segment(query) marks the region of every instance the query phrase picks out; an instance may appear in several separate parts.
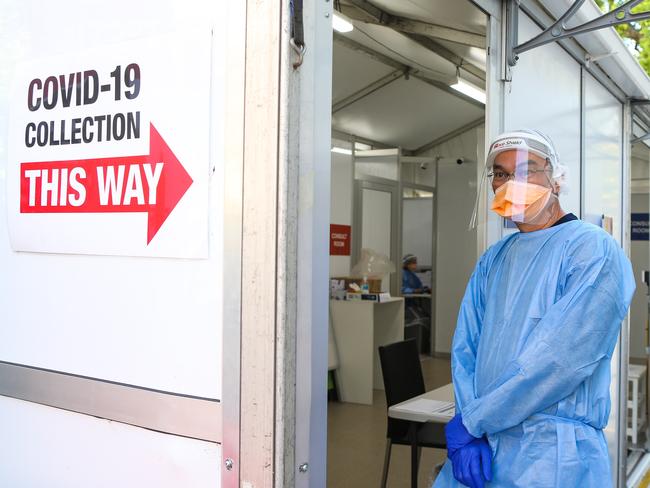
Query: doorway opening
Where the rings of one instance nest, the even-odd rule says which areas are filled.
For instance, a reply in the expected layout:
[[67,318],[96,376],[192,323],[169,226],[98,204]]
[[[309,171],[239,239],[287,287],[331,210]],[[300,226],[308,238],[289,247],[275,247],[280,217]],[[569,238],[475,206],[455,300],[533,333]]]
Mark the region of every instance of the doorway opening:
[[644,140],[632,144],[631,154],[630,257],[636,281],[636,289],[630,309],[628,387],[627,416],[626,436],[627,440],[627,469],[629,477],[646,453],[650,452],[650,445],[648,433],[648,377],[650,345],[649,325],[650,315],[650,293],[648,273],[650,266],[649,217],[650,207],[650,148]]
[[[330,294],[328,442],[328,487],[377,487],[382,481],[386,460],[390,459],[387,487],[411,486],[411,451],[408,445],[395,445],[387,450],[388,411],[378,347],[410,338],[415,342],[426,391],[450,385],[450,348],[460,302],[477,259],[477,234],[469,226],[476,194],[479,157],[485,147],[486,14],[468,0],[452,3],[436,0],[374,0],[366,2],[343,0],[335,2],[333,61],[330,228]],[[444,449],[422,449],[418,472],[418,486],[431,486],[436,467],[447,457]]]

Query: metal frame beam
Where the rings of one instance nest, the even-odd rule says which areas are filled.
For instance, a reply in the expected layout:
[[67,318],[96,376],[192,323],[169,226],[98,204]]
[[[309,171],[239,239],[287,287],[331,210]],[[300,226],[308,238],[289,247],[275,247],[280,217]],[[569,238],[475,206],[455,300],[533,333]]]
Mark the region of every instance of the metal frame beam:
[[464,58],[458,55],[431,39],[426,37],[414,34],[410,34],[405,36],[421,45],[427,49],[444,58],[458,67],[478,78],[485,81],[486,77],[485,71],[484,71],[479,67],[471,63]]
[[[428,37],[414,33],[404,34],[412,40],[431,51],[446,59],[457,66],[462,66],[464,70],[485,81],[485,74],[483,70],[469,61],[457,55],[434,41]],[[372,20],[365,20],[365,21],[391,28],[395,30],[399,30],[395,25],[395,21],[396,17],[382,10],[366,0],[346,0]],[[427,41],[423,43],[423,39]]]
[[409,75],[433,86],[466,102],[484,110],[484,105],[480,102],[453,89],[448,85],[406,65],[398,62],[389,57],[379,53],[364,45],[350,39],[338,33],[334,33],[334,42],[356,51],[364,53],[373,59],[401,71],[409,71]]
[[[621,89],[596,62],[586,63],[586,57],[587,53],[583,47],[573,38],[558,39],[558,45],[561,47],[589,73],[605,87],[619,102],[624,103],[627,97]],[[542,31],[557,20],[550,16],[546,10],[534,3],[530,2],[520,6],[521,9]],[[505,60],[501,63],[507,68],[510,68]],[[503,4],[508,6],[508,3]],[[507,77],[509,82],[509,75]]]
[[351,19],[368,23],[387,26],[404,33],[417,34],[436,39],[444,40],[467,46],[485,49],[486,45],[486,40],[484,35],[472,32],[393,15],[384,12],[368,2],[360,0],[350,0],[352,6],[342,5],[341,10],[345,15]]
[[485,124],[485,117],[482,117],[453,131],[430,142],[418,148],[413,151],[413,155],[417,156],[453,138],[470,130]]
[[522,44],[518,44],[517,29],[517,21],[519,10],[519,0],[508,0],[508,16],[509,38],[507,47],[507,62],[510,67],[515,66],[520,53],[563,39],[625,23],[634,22],[650,18],[650,12],[632,13],[631,10],[644,0],[631,0],[615,9],[596,18],[575,27],[569,28],[567,24],[585,2],[585,0],[575,0],[571,7],[554,23],[537,36]]
[[405,70],[396,70],[373,82],[360,89],[347,97],[333,104],[332,109],[333,114],[349,106],[401,78],[408,75],[409,71],[408,68]]

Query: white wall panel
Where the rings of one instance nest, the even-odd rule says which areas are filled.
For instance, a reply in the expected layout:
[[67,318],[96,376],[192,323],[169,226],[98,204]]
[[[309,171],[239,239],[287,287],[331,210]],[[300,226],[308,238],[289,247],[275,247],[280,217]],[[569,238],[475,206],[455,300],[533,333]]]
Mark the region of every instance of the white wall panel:
[[[522,55],[512,71],[512,83],[506,85],[505,96],[505,114],[504,127],[506,131],[524,128],[537,129],[548,135],[553,141],[559,154],[561,162],[569,167],[569,176],[572,183],[570,192],[561,196],[561,203],[565,210],[579,215],[580,203],[580,67],[558,44],[552,43]],[[522,12],[519,17],[519,41],[523,42],[539,33],[540,29]]]
[[[221,397],[221,234],[223,163],[223,122],[213,109],[210,124],[211,161],[205,161],[206,172],[211,162],[217,167],[210,182],[209,259],[195,260],[17,253],[10,249],[6,216],[0,219],[0,360],[8,361],[163,390],[213,398]],[[108,49],[112,43],[122,43],[182,28],[207,29],[216,24],[222,2],[134,2],[119,0],[99,12],[80,0],[71,0],[64,5],[31,1],[21,2],[0,2],[0,49],[3,53],[3,68],[0,72],[0,213],[6,213],[6,167],[16,161],[8,161],[9,88],[15,64],[21,61],[65,55],[72,56],[78,50]],[[223,29],[216,28],[212,49],[215,56],[221,50]],[[217,107],[223,95],[220,90],[213,90],[212,99],[204,102]],[[212,76],[222,76],[224,68],[216,64]],[[169,93],[170,100],[182,97],[183,93]],[[179,124],[192,124],[191,120],[178,120]]]
[[390,257],[391,253],[391,229],[392,207],[392,194],[389,192],[363,188],[362,193],[363,202],[362,205],[363,212],[362,219],[362,248],[367,248]]
[[585,128],[585,164],[584,201],[585,219],[590,220],[605,215],[613,218],[613,236],[620,243],[622,239],[622,122],[622,105],[590,75],[586,75],[585,100],[586,117]]
[[221,445],[164,434],[101,419],[0,396],[0,430],[3,439],[0,445],[0,485],[13,488],[142,488],[146,487],[167,488],[219,488],[220,482]]
[[402,227],[402,255],[413,254],[417,256],[419,266],[430,266],[432,262],[433,215],[433,198],[418,198],[416,199],[404,199],[403,204]]

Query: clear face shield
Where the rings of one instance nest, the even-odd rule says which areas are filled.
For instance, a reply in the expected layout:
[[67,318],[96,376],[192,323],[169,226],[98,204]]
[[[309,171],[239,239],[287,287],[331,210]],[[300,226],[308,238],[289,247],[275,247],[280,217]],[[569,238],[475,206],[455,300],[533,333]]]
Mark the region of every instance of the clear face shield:
[[557,197],[553,181],[553,168],[549,159],[538,152],[529,149],[522,145],[518,147],[507,147],[491,151],[488,157],[481,181],[477,190],[477,196],[470,228],[476,227],[478,208],[482,189],[489,183],[494,193],[494,197],[490,209],[499,215],[514,222],[534,225],[543,223],[550,218],[550,209],[553,202]]

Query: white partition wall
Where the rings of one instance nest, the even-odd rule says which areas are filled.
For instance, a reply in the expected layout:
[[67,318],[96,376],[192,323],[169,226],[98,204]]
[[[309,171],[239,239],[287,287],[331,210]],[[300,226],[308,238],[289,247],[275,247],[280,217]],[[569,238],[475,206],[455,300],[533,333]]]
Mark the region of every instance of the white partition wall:
[[[236,179],[238,159],[230,160],[227,174],[224,147],[237,142],[235,133],[244,129],[234,123],[244,103],[229,111],[231,127],[225,125],[226,77],[239,73],[225,49],[227,18],[235,10],[222,2],[131,2],[119,0],[98,10],[79,0],[53,4],[33,1],[3,2],[0,41],[4,67],[0,72],[0,430],[5,433],[0,441],[0,485],[16,487],[98,486],[219,487],[221,475],[223,375],[223,286],[239,291],[237,270],[224,278],[224,204],[226,183]],[[101,188],[100,169],[125,167],[124,192],[107,204],[67,209],[63,171],[59,187],[51,181],[52,208],[29,209],[26,203],[25,164],[43,167],[41,199],[46,201],[46,179],[62,166],[86,169],[80,183],[88,200]],[[136,114],[141,124],[130,140],[121,137],[116,121],[122,113]],[[138,195],[143,183],[153,183],[145,164],[160,165],[159,188],[150,186]],[[42,126],[34,140],[25,137],[31,124]],[[157,212],[166,213],[151,232]],[[237,263],[238,247],[228,261]],[[237,234],[241,222],[226,231]],[[238,348],[227,348],[230,354],[239,354]],[[185,186],[172,195],[180,181]],[[92,180],[96,165],[98,182]]]
[[3,486],[15,488],[65,488],[78,487],[111,488],[119,487],[217,488],[221,485],[217,463],[221,456],[221,445],[214,443],[169,435],[36,404],[0,396],[0,429],[3,433],[3,440],[0,444],[0,476]]

